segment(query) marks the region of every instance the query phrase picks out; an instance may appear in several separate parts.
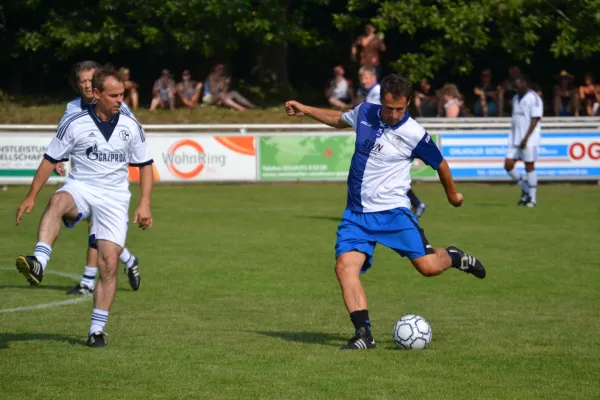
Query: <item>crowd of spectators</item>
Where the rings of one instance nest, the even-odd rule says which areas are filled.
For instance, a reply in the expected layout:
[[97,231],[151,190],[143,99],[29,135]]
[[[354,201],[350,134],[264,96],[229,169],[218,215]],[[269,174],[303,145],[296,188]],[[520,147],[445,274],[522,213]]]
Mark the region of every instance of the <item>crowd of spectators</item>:
[[[506,77],[495,85],[491,69],[480,70],[479,83],[473,87],[471,92],[461,92],[455,83],[447,83],[435,90],[428,79],[424,79],[416,85],[413,103],[418,117],[490,117],[510,115],[513,97],[516,93],[512,83],[515,77],[523,74],[517,65],[509,67]],[[356,39],[351,48],[352,59],[357,63],[359,68],[358,79],[359,85],[355,86],[352,80],[346,77],[344,68],[340,64],[333,68],[333,78],[329,81],[326,91],[326,97],[330,105],[341,110],[349,109],[363,101],[369,95],[362,82],[365,68],[373,68],[377,75],[377,80],[381,80],[380,71],[380,62],[382,54],[386,49],[383,34],[377,34],[374,26],[368,23],[365,27],[365,33]],[[547,105],[547,114],[555,116],[600,116],[600,84],[596,83],[594,76],[590,73],[585,74],[580,86],[575,85],[575,77],[565,70],[558,73],[551,95],[543,93],[538,82],[530,81],[528,85],[542,97]]]
[[[436,89],[427,78],[416,84],[413,103],[418,117],[490,117],[510,115],[513,97],[516,92],[512,82],[514,78],[522,74],[520,68],[516,65],[509,68],[505,77],[499,82],[494,80],[491,69],[483,69],[479,75],[479,83],[471,89],[459,88],[456,84],[449,82]],[[256,106],[231,86],[232,78],[227,74],[225,64],[216,64],[204,81],[194,80],[189,70],[184,70],[178,83],[168,69],[163,69],[159,78],[154,82],[151,93],[150,112],[160,108],[172,110],[177,107],[191,109],[201,106],[221,106],[242,112]],[[332,108],[347,110],[368,99],[373,89],[381,79],[381,58],[386,49],[383,33],[378,33],[372,24],[366,24],[364,33],[351,44],[350,55],[358,70],[356,84],[347,76],[343,65],[335,65],[332,76],[325,89],[325,97]],[[600,116],[600,86],[590,72],[586,74],[578,87],[575,83],[575,77],[565,69],[557,74],[552,93],[543,93],[538,82],[530,81],[529,86],[545,100],[546,114],[557,116]],[[132,80],[129,69],[121,68],[125,83],[125,103],[134,110],[139,107],[139,85]]]

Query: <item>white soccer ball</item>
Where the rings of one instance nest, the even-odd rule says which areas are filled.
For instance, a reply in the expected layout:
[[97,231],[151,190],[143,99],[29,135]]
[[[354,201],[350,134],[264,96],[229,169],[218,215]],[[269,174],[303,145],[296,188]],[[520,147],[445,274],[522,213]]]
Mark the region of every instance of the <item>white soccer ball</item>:
[[431,341],[432,337],[432,329],[428,322],[421,316],[411,314],[403,316],[395,325],[393,331],[393,339],[397,348],[408,350],[421,350],[427,348]]

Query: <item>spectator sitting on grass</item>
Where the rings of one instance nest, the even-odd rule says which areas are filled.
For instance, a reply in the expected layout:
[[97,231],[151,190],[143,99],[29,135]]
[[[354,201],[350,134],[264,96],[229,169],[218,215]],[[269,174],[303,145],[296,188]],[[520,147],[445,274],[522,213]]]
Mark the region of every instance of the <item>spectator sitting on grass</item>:
[[180,103],[186,107],[192,109],[196,107],[198,103],[202,90],[203,85],[201,82],[197,82],[191,79],[191,74],[189,70],[184,70],[182,74],[182,81],[178,83],[176,87],[177,97]]
[[152,99],[149,111],[154,111],[157,107],[166,108],[168,104],[170,110],[175,110],[175,82],[170,77],[170,73],[168,69],[163,69],[162,72],[161,77],[155,81],[152,92]]
[[239,111],[243,111],[256,106],[236,91],[230,91],[229,86],[231,82],[231,77],[225,75],[225,66],[222,64],[217,64],[204,83],[203,96],[202,100],[205,105],[221,105],[229,107]]

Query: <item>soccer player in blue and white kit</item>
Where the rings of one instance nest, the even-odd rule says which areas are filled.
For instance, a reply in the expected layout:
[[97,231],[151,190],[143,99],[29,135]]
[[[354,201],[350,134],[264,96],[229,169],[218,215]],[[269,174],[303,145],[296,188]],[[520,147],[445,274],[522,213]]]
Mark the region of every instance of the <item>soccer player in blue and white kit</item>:
[[[377,75],[374,67],[364,66],[359,69],[359,77],[361,84],[366,90],[367,94],[364,102],[368,103],[381,105],[380,85],[377,81]],[[406,192],[412,206],[415,215],[419,220],[427,208],[426,204],[419,199],[411,188]]]
[[[93,61],[84,61],[75,64],[71,72],[70,79],[70,83],[73,89],[80,93],[80,96],[74,99],[67,104],[61,123],[65,121],[70,117],[80,113],[85,108],[90,106],[94,102],[94,98],[92,88],[92,79],[95,71],[100,67],[99,64]],[[67,292],[67,294],[76,295],[91,294],[95,285],[95,280],[97,273],[98,255],[95,237],[90,234],[88,241],[88,247],[86,263],[80,282]],[[138,258],[131,254],[127,248],[123,248],[120,258],[121,262],[125,265],[125,273],[127,274],[130,285],[133,290],[138,290],[141,282],[141,277],[139,273],[139,265]],[[121,113],[129,116],[134,119],[136,118],[124,102],[119,109]],[[64,175],[64,166],[63,162],[56,163],[55,172],[60,175]],[[72,228],[74,226],[66,223],[67,228]]]
[[485,278],[486,270],[478,259],[453,246],[434,249],[427,240],[417,220],[410,210],[410,202],[406,195],[411,183],[410,168],[413,159],[418,158],[437,170],[449,202],[457,208],[463,204],[463,195],[457,193],[449,167],[428,133],[408,114],[407,109],[412,96],[412,86],[406,78],[392,73],[383,79],[381,85],[381,105],[362,103],[348,113],[311,107],[292,100],[286,103],[286,110],[289,116],[307,116],[335,128],[352,127],[356,132],[355,150],[349,171],[347,205],[337,232],[335,271],[340,284],[345,304],[355,328],[355,334],[342,349],[359,350],[375,348],[375,342],[372,335],[366,295],[360,280],[360,274],[366,272],[372,265],[374,249],[377,242],[396,251],[399,255],[409,258],[416,269],[424,276],[435,276],[453,267],[481,278]]
[[124,93],[124,82],[113,67],[104,67],[95,72],[93,79],[94,104],[60,124],[35,175],[27,196],[17,211],[16,222],[18,226],[24,212],[28,213],[33,209],[37,195],[49,177],[57,162],[71,156],[73,167],[64,185],[51,198],[41,219],[38,234],[38,241],[32,256],[18,256],[16,262],[17,268],[33,285],[41,282],[55,242],[59,234],[62,220],[73,222],[90,217],[98,249],[99,278],[94,293],[94,306],[88,338],[88,345],[92,347],[106,346],[104,329],[116,293],[119,256],[126,241],[130,197],[128,177],[128,165],[140,167],[141,196],[140,203],[134,214],[134,222],[144,229],[152,226],[150,203],[153,176],[152,167],[153,160],[150,156],[141,126],[132,118],[119,112]]
[[[540,142],[541,120],[543,113],[543,101],[537,93],[529,88],[526,78],[518,75],[514,80],[513,84],[517,92],[513,98],[512,111],[511,132],[509,136],[509,143],[505,163],[505,169],[512,179],[520,184],[521,190],[521,197],[518,203],[519,206],[535,207],[537,203],[536,195],[537,191],[537,174],[535,170],[535,163],[538,155]],[[519,171],[515,167],[516,160],[523,160],[527,176],[524,180]]]

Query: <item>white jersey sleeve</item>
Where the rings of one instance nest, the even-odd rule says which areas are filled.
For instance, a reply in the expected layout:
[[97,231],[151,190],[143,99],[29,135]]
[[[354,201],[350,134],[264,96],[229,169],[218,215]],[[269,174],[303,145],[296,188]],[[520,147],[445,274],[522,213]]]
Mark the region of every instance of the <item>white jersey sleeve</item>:
[[132,166],[139,167],[152,164],[153,160],[150,154],[142,127],[138,124],[138,130],[133,134],[133,138],[131,143],[130,152],[130,165]]
[[[44,158],[54,163],[68,161],[68,158],[74,147],[75,142],[74,135],[71,123],[74,119],[70,118],[67,121],[59,125],[57,132],[46,149]],[[87,113],[78,113],[83,114]]]
[[536,118],[542,118],[543,114],[543,103],[540,98],[536,93],[532,93],[528,100],[529,100],[526,105],[526,111],[530,119]]
[[362,103],[358,105],[357,105],[353,110],[346,112],[342,115],[341,120],[351,127],[356,130],[360,107],[361,107]]

